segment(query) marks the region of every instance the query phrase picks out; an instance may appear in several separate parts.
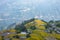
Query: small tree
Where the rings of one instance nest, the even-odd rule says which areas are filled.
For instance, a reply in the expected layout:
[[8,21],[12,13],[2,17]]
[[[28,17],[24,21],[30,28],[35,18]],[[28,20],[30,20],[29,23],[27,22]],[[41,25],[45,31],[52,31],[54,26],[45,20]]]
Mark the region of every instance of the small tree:
[[35,26],[31,26],[30,29],[35,30],[37,28]]

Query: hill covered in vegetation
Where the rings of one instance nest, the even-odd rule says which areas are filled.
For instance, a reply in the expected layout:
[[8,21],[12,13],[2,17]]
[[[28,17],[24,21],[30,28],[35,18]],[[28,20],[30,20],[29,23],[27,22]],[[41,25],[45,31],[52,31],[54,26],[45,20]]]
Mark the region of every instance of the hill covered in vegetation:
[[60,28],[59,24],[60,26],[60,21],[52,21],[46,22],[46,21],[33,18],[32,19],[24,21],[21,23],[14,23],[10,25],[9,26],[7,29],[0,32],[0,40],[60,40]]

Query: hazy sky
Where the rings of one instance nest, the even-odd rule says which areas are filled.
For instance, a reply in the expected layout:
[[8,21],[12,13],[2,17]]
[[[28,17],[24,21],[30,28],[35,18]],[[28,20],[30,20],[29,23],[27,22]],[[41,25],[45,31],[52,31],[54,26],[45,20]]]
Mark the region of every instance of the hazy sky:
[[[54,20],[60,20],[60,0],[0,0],[0,26],[1,24],[5,24],[5,25],[9,23],[12,23],[13,22],[13,23],[19,21],[27,20],[27,19],[34,18],[34,17],[38,17],[39,19],[42,19],[48,21],[54,19]],[[5,24],[5,23],[7,23]]]

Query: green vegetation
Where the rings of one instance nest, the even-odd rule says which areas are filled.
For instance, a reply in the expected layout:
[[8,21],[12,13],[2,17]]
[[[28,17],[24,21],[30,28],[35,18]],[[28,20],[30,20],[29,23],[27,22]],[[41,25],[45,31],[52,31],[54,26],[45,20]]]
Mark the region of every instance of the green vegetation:
[[[5,39],[9,38],[11,40],[19,40],[23,39],[28,40],[52,40],[50,39],[56,40],[60,40],[60,34],[56,31],[59,31],[58,27],[59,29],[60,26],[60,21],[52,21],[46,22],[42,20],[34,19],[34,18],[29,20],[22,22],[24,23],[18,24],[16,25],[14,29],[6,30],[2,31],[1,35],[2,34],[5,33],[9,34],[5,36],[0,36],[0,40],[4,40],[5,37]],[[53,25],[52,26],[52,24],[53,24]],[[57,28],[57,29],[56,30],[56,28]]]

